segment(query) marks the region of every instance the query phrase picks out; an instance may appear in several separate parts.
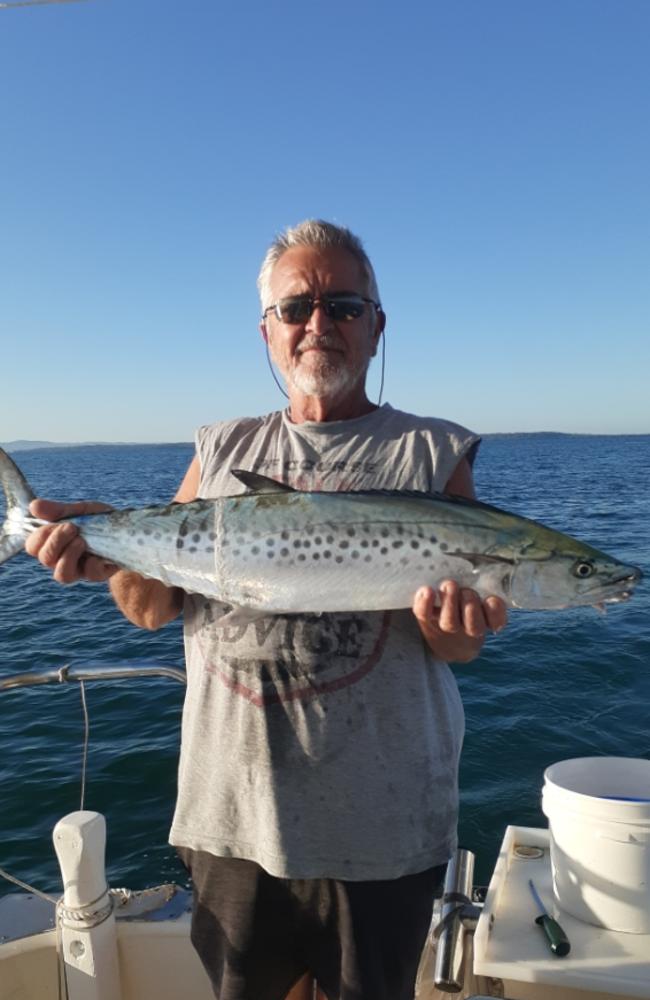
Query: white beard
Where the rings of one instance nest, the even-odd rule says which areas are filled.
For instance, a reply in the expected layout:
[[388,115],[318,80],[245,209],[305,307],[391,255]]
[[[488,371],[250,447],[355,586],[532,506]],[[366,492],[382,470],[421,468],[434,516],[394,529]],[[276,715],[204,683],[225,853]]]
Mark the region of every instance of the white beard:
[[335,399],[341,397],[363,379],[368,369],[371,357],[357,358],[356,364],[349,366],[341,355],[327,353],[316,356],[307,353],[310,347],[331,348],[334,353],[340,344],[339,339],[325,335],[316,339],[306,336],[290,364],[286,366],[276,354],[273,343],[269,341],[269,346],[271,357],[278,367],[288,386],[295,388],[304,395],[324,399]]
[[361,373],[344,366],[335,366],[325,362],[314,369],[298,364],[290,373],[288,379],[293,386],[305,395],[321,398],[333,398],[338,397],[353,386],[357,381]]

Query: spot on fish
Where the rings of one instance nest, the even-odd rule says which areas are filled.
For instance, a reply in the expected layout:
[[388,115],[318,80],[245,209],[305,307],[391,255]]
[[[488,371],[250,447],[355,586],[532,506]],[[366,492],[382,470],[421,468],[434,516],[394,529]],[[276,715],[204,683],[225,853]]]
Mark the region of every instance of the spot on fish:
[[280,550],[280,555],[284,558],[286,558],[289,554],[290,550],[288,548],[284,547]]
[[260,550],[259,546],[255,545],[251,547],[251,552],[254,556],[255,555],[259,554]]
[[303,562],[306,560],[306,556],[304,553],[300,553],[297,558],[299,559],[297,560]]
[[352,558],[354,559],[358,559],[359,557],[359,553],[357,550],[353,550],[351,554]]
[[325,550],[323,553],[323,558],[331,558],[331,553],[329,550]]
[[348,536],[353,537],[356,535],[356,530],[352,527],[348,527],[346,532]]
[[380,533],[381,537],[386,538],[389,536],[389,530],[385,527],[380,530]]
[[190,545],[189,549],[186,551],[191,552],[196,552],[196,545]]
[[400,540],[397,540],[392,543],[392,547],[395,549],[402,547],[404,543]]
[[305,548],[310,548],[311,546],[311,541],[307,539],[305,541],[304,539],[303,546]]
[[196,543],[200,543],[200,534],[195,532],[192,536],[192,541]]
[[339,555],[335,557],[335,562],[339,564],[343,563],[343,557]]
[[321,545],[322,543],[322,539],[320,536],[316,536],[314,539],[314,544],[317,545]]
[[426,549],[424,550],[423,550],[422,554],[424,558],[430,558],[432,554],[430,549]]
[[302,544],[302,542],[298,539],[296,539],[293,543],[293,547],[296,548],[300,548]]
[[320,554],[319,552],[315,552],[312,554],[312,558],[315,560],[316,560],[320,559]]
[[181,549],[184,547],[184,543],[183,539],[179,538],[178,538],[176,542],[176,547],[177,549]]
[[[444,542],[441,542],[439,547],[441,551],[446,552],[448,549],[448,544]],[[436,540],[433,536],[430,540],[431,540],[434,544]]]
[[266,540],[266,545],[271,547],[275,545],[275,539],[272,537],[268,537]]
[[331,544],[330,545],[334,543],[334,536],[330,534],[328,535],[327,535],[325,540],[327,544]]
[[208,545],[207,547],[206,545],[205,551],[208,553],[213,553],[214,551],[214,546]]
[[386,555],[388,552],[388,548],[386,547],[382,547],[380,550],[380,554],[382,555]]
[[287,530],[283,530],[281,533],[281,538],[284,540],[288,540],[289,536],[289,532]]
[[364,558],[364,562],[368,563],[372,561],[372,559],[371,555],[366,555]]
[[360,543],[361,547],[363,548],[367,548],[369,545],[369,543],[367,539],[362,539]]
[[348,548],[349,546],[349,541],[345,539],[344,539],[339,542],[339,548],[344,549]]
[[274,558],[275,554],[273,550],[269,549],[266,554],[268,555],[266,556],[270,559]]

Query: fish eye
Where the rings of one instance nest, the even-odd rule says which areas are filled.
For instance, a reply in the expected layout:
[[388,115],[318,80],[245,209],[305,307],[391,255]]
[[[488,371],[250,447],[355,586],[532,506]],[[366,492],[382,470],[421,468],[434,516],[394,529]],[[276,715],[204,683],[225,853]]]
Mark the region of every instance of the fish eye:
[[577,561],[572,568],[573,575],[580,579],[585,579],[591,576],[594,572],[594,564],[588,561]]

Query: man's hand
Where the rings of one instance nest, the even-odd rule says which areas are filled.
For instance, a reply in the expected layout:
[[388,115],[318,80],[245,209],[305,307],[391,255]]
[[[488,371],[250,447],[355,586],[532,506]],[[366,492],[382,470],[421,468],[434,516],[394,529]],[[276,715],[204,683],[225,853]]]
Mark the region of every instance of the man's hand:
[[53,571],[54,579],[63,584],[70,584],[82,579],[94,582],[105,582],[119,570],[115,565],[88,553],[85,541],[79,534],[77,526],[69,521],[57,523],[63,518],[106,512],[112,510],[110,506],[99,502],[85,501],[74,503],[61,503],[37,498],[30,505],[30,512],[34,517],[51,522],[29,534],[25,544],[25,551]]
[[460,587],[455,581],[447,580],[441,583],[438,593],[430,587],[421,587],[416,593],[413,605],[413,610],[425,640],[434,654],[443,661],[468,662],[478,656],[483,644],[486,633],[500,631],[507,623],[507,610],[503,600],[493,595],[482,600],[474,590]]

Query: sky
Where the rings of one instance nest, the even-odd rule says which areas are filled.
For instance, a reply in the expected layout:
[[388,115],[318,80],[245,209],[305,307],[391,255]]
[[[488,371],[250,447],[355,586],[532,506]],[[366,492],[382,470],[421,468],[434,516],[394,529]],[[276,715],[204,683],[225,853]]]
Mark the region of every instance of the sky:
[[[650,433],[650,3],[646,0],[371,0],[258,0],[87,0],[0,8],[0,441],[190,441],[198,424],[278,409],[285,404],[265,363],[255,282],[264,251],[277,232],[310,216],[345,224],[361,236],[376,269],[387,321],[385,398],[395,407],[458,421],[482,433],[536,431]],[[372,364],[368,382],[371,399],[379,395],[379,365]]]

